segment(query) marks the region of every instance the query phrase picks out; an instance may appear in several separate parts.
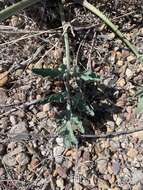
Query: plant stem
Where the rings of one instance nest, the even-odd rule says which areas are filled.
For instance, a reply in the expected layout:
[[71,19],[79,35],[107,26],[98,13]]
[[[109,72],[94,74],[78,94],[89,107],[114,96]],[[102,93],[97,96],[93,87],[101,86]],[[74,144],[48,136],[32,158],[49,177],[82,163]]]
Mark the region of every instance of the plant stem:
[[26,8],[34,4],[37,4],[35,3],[42,1],[40,0],[23,0],[10,6],[1,11],[0,12],[0,22],[1,22],[14,14],[18,11]]
[[87,0],[82,0],[84,1],[79,1],[80,4],[95,14],[107,24],[105,25],[108,25],[118,36],[128,47],[136,56],[139,60],[140,58],[142,62],[143,61],[142,58],[143,60],[143,55],[140,54],[135,46],[127,40],[127,39],[120,31],[117,26],[112,23],[103,13],[94,6],[90,4]]
[[70,91],[69,78],[70,80],[70,50],[69,41],[68,32],[67,23],[66,25],[64,10],[63,5],[63,0],[62,1],[62,2],[59,2],[59,7],[61,19],[63,29],[63,33],[65,46],[65,57],[63,59],[63,63],[66,64],[67,68],[67,73],[66,71],[65,76],[66,80],[65,85],[67,93],[67,108],[70,114],[69,117],[70,118],[72,114],[71,102]]

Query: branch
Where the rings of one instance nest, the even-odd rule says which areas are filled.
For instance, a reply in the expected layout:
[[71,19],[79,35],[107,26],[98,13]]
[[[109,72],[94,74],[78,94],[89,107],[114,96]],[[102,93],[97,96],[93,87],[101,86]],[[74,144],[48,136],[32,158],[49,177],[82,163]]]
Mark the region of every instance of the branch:
[[[90,4],[87,0],[79,0],[79,3],[83,6],[89,10],[93,13],[97,15],[100,19],[114,31],[115,34],[116,32],[116,34],[127,46],[135,55],[143,64],[143,55],[139,53],[137,49],[133,44],[129,42],[125,36],[121,33],[117,26],[112,23],[103,13],[94,6]],[[76,3],[76,0],[75,1]]]
[[14,14],[18,11],[19,11],[28,7],[34,4],[37,4],[35,3],[42,1],[40,0],[23,0],[10,6],[1,11],[0,12],[0,22],[1,22]]
[[63,1],[61,2],[59,2],[59,7],[61,19],[63,29],[63,33],[65,45],[65,57],[63,59],[63,63],[66,64],[67,68],[67,73],[66,71],[65,76],[66,80],[65,85],[67,93],[67,108],[70,113],[70,114],[69,118],[72,114],[71,102],[70,93],[69,79],[70,77],[70,48],[69,44],[68,29],[67,24],[65,20],[64,10],[63,5]]

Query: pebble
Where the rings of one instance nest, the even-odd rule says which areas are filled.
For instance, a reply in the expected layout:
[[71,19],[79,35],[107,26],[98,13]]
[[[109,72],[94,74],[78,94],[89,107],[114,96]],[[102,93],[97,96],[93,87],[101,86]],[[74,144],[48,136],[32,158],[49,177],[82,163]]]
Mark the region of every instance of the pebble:
[[58,162],[59,164],[62,163],[63,159],[63,157],[62,153],[64,152],[65,148],[62,146],[58,146],[54,147],[53,151],[53,155],[57,164]]
[[117,175],[119,173],[120,169],[120,164],[119,160],[114,160],[112,163],[112,167],[114,175]]
[[8,97],[7,96],[6,91],[2,88],[0,88],[0,104],[5,104],[7,100]]
[[12,126],[12,127],[9,132],[11,134],[13,135],[11,136],[16,136],[14,135],[21,133],[19,134],[24,133],[28,133],[26,126],[26,123],[24,122],[20,122],[16,125]]
[[125,86],[126,82],[124,78],[120,78],[117,82],[117,86],[121,87],[121,88]]
[[8,154],[4,155],[4,156],[2,160],[2,164],[3,163],[8,166],[11,167],[15,166],[17,162],[16,161],[15,157],[10,155],[11,154]]
[[138,151],[136,149],[132,148],[130,148],[127,153],[127,156],[133,159],[137,157]]
[[97,168],[101,174],[104,174],[107,169],[107,167],[108,159],[105,157],[98,157],[97,161],[96,159]]
[[141,170],[137,170],[135,168],[132,174],[132,178],[131,183],[133,184],[137,184],[138,182],[142,182],[143,180],[143,171]]
[[56,140],[57,144],[60,146],[64,146],[64,139],[61,137],[57,137]]
[[133,75],[132,69],[131,71],[128,67],[126,70],[126,74],[125,72],[127,79],[130,79],[134,76]]
[[27,154],[22,152],[23,153],[19,153],[16,157],[16,160],[19,164],[21,166],[27,165],[29,162],[29,158]]
[[58,186],[60,189],[61,190],[65,189],[64,188],[64,180],[62,178],[58,178],[56,181],[57,188]]
[[4,176],[5,171],[4,168],[0,167],[0,178],[3,174]]

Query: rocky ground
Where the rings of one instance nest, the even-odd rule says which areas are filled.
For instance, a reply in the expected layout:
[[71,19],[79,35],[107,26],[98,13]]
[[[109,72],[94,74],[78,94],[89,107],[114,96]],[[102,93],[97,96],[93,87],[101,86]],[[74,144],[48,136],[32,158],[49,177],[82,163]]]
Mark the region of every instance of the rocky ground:
[[[64,46],[61,27],[57,10],[55,6],[47,5],[44,0],[41,4],[37,5],[30,9],[23,11],[9,19],[0,25],[0,190],[8,189],[11,190],[59,190],[86,190],[90,189],[99,190],[143,190],[143,131],[135,132],[128,134],[128,131],[137,129],[141,127],[143,123],[143,114],[136,114],[137,100],[136,93],[138,89],[143,83],[143,66],[132,53],[116,36],[113,32],[108,29],[99,19],[88,11],[81,7],[70,3],[65,6],[65,10],[67,18],[71,23],[74,34],[70,34],[70,45],[73,60],[79,64],[84,64],[85,67],[92,66],[93,70],[101,76],[102,80],[96,93],[93,86],[86,90],[89,97],[93,98],[93,104],[96,105],[95,118],[87,118],[86,135],[95,135],[99,138],[89,138],[79,137],[79,143],[77,147],[65,148],[63,142],[63,137],[56,137],[57,122],[54,120],[62,108],[56,105],[52,106],[48,103],[42,105],[36,104],[40,98],[44,97],[52,92],[59,91],[62,84],[55,81],[49,81],[33,74],[31,68],[43,68],[54,67],[61,62],[64,50]],[[143,6],[141,1],[120,1],[97,1],[97,7],[105,13],[121,30],[129,40],[133,42],[141,53],[143,53]],[[13,1],[0,1],[0,8],[8,5]],[[107,134],[114,134],[112,137]],[[29,31],[35,31],[34,34]],[[122,131],[127,133],[123,135]]]

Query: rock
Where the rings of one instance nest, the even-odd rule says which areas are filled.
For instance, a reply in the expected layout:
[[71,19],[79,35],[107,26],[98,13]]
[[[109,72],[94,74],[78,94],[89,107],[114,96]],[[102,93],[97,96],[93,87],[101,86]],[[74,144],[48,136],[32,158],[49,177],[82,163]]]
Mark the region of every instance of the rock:
[[61,162],[62,164],[63,158],[62,152],[63,153],[65,149],[63,146],[57,146],[55,147],[54,147],[53,151],[53,155],[55,159],[56,162],[60,164]]
[[4,168],[0,167],[0,176],[1,178],[3,174],[4,176],[5,171]]
[[12,127],[9,132],[10,135],[13,136],[18,135],[16,134],[28,133],[26,126],[26,123],[24,122],[20,122],[16,125],[12,126]]
[[6,117],[4,117],[0,119],[0,129],[6,129],[8,126],[8,118]]
[[34,170],[37,166],[39,164],[39,160],[38,159],[33,157],[29,165],[28,166],[29,171],[30,170]]
[[76,190],[82,190],[83,189],[81,185],[79,183],[75,183],[74,188]]
[[37,115],[38,118],[41,119],[48,117],[47,116],[47,114],[46,113],[42,111],[43,112],[38,112]]
[[127,153],[127,156],[133,159],[137,157],[138,153],[138,151],[136,149],[132,148],[130,148]]
[[118,60],[116,64],[116,65],[120,67],[123,66],[124,62],[122,60]]
[[97,164],[97,168],[101,174],[104,174],[107,169],[107,166],[108,158],[104,157],[98,157],[97,161],[96,162]]
[[56,173],[61,177],[64,179],[68,178],[67,177],[67,172],[65,167],[60,166],[56,169]]
[[133,190],[142,190],[143,187],[142,186],[139,182],[138,184],[134,185],[132,189]]
[[137,184],[138,182],[142,182],[143,180],[143,171],[141,170],[134,170],[132,174],[132,178],[131,183],[133,184]]
[[127,58],[127,61],[130,62],[131,62],[136,60],[135,56],[131,55],[130,54]]
[[50,109],[50,104],[48,103],[46,104],[44,104],[43,107],[43,112],[48,112]]
[[117,82],[117,86],[121,87],[121,88],[125,86],[126,82],[124,78],[120,78]]
[[113,32],[109,33],[107,35],[108,40],[113,40],[115,37],[115,33]]
[[6,84],[8,80],[8,71],[4,71],[6,72],[0,73],[0,87],[4,87]]
[[2,88],[0,88],[0,104],[5,104],[7,100],[8,97],[7,96],[6,91]]
[[27,165],[29,162],[29,158],[27,154],[25,153],[20,153],[16,156],[16,160],[19,164],[21,166]]
[[98,179],[98,184],[97,182],[98,188],[98,189],[102,190],[106,190],[110,189],[110,187],[107,181],[100,179]]
[[57,137],[56,140],[57,144],[60,146],[64,146],[64,139],[61,137]]
[[126,70],[126,73],[125,73],[127,77],[127,79],[131,79],[133,76],[133,74],[132,69],[131,71],[128,67]]
[[2,164],[3,163],[8,166],[11,167],[15,166],[16,165],[16,161],[15,157],[10,154],[6,154],[6,156],[5,154],[2,160]]
[[119,173],[120,169],[120,164],[119,160],[114,160],[112,163],[113,174],[116,175]]
[[56,181],[57,188],[58,186],[60,189],[61,190],[65,189],[64,188],[64,180],[62,178],[58,178]]
[[107,121],[106,125],[107,123],[107,132],[111,133],[112,132],[114,131],[115,127],[115,122],[113,121]]

